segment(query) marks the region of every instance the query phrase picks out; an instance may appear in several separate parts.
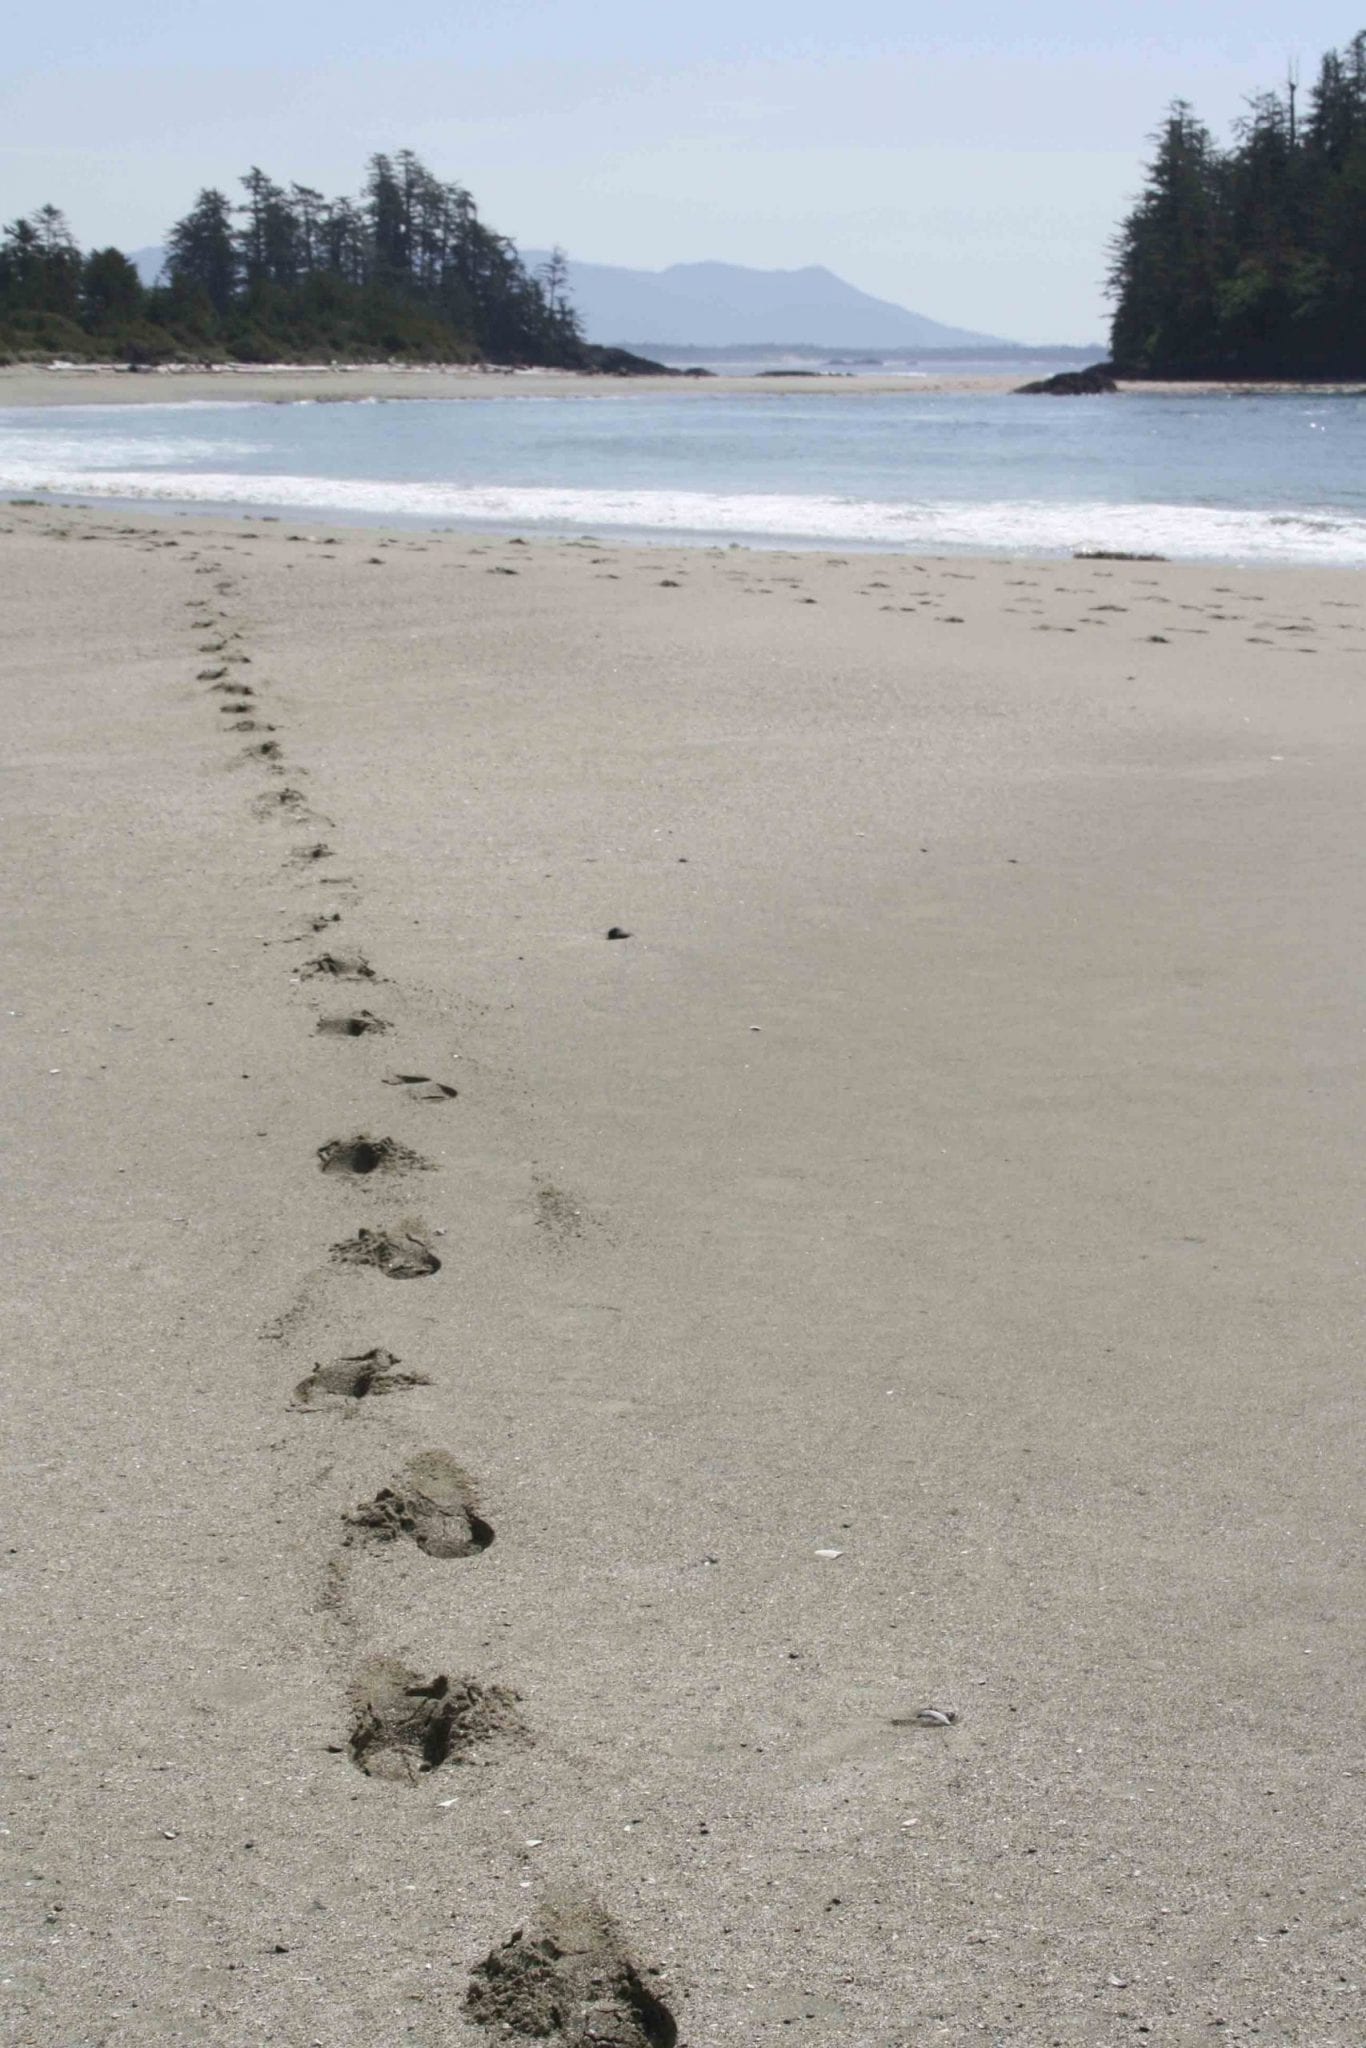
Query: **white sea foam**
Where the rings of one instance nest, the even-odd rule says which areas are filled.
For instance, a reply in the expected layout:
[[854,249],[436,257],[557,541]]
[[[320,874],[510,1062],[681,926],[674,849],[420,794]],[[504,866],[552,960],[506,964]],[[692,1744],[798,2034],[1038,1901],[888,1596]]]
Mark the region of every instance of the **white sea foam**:
[[[1311,514],[1182,505],[1075,501],[899,502],[820,495],[709,492],[682,490],[479,486],[225,471],[91,467],[91,443],[49,435],[41,445],[0,444],[0,491],[171,503],[334,512],[376,520],[390,518],[557,531],[602,531],[692,539],[742,539],[758,545],[848,545],[919,552],[1058,553],[1095,549],[1158,553],[1174,558],[1293,564],[1366,565],[1366,519],[1352,514]],[[147,439],[101,445],[100,454],[133,454],[143,462],[162,449]],[[212,460],[219,446],[194,443],[194,459]],[[164,445],[183,462],[185,442]],[[247,450],[235,442],[227,452],[240,457]]]
[[[65,418],[90,419],[111,418],[127,423],[151,416],[170,414],[176,416],[211,411],[227,416],[271,410],[283,402],[275,398],[235,398],[138,400],[134,404],[77,400],[68,401],[63,397],[60,415]],[[9,426],[21,429],[34,419],[36,408],[30,406],[0,407],[0,427]]]
[[[211,438],[180,434],[141,432],[127,419],[127,408],[119,408],[127,433],[94,437],[76,432],[48,431],[41,434],[7,433],[0,441],[0,489],[11,477],[43,470],[54,477],[53,489],[77,489],[65,479],[91,469],[102,474],[106,470],[126,472],[135,464],[139,473],[178,475],[184,462],[240,461],[269,451],[264,445],[241,436]],[[148,407],[148,411],[170,410]]]

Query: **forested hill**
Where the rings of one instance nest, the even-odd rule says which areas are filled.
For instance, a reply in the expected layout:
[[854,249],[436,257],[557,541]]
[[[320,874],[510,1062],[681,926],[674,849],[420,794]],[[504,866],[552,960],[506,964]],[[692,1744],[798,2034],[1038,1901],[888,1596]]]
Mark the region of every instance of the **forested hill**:
[[1304,106],[1293,85],[1252,100],[1228,147],[1221,150],[1185,102],[1174,103],[1157,137],[1144,191],[1116,237],[1110,283],[1115,303],[1111,353],[1122,372],[1162,377],[1357,378],[1366,375],[1366,37],[1363,31],[1344,50],[1327,53]]
[[280,186],[255,167],[241,181],[243,196],[235,205],[221,190],[207,189],[168,233],[165,281],[146,288],[129,258],[114,247],[82,253],[59,210],[47,205],[0,234],[0,359],[66,356],[150,363],[183,358],[246,362],[399,359],[617,369],[633,367],[628,358],[586,345],[566,290],[564,258],[556,251],[533,275],[511,242],[485,226],[468,191],[436,179],[412,152],[372,157],[361,197],[332,199],[304,185]]

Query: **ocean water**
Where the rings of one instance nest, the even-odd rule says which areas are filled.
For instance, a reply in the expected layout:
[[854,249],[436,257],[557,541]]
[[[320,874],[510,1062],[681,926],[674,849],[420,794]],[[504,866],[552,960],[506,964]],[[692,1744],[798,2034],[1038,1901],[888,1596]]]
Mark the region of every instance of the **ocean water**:
[[832,393],[538,395],[524,386],[484,399],[299,403],[241,402],[0,409],[0,495],[272,513],[321,519],[756,546],[1058,556],[1097,547],[1229,563],[1366,565],[1366,399],[1300,395],[1261,397],[1128,395],[1098,399]]

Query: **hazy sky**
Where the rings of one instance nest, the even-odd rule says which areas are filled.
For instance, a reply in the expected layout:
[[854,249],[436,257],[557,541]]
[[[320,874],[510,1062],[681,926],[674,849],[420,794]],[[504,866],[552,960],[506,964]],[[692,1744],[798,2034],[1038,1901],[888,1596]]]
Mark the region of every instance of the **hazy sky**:
[[710,257],[772,268],[823,262],[863,288],[953,323],[1028,340],[1090,340],[1104,333],[1105,242],[1137,181],[1148,134],[1169,98],[1183,93],[1221,134],[1247,94],[1277,81],[1297,56],[1308,88],[1321,51],[1366,26],[1366,5],[1309,0],[1151,0],[1115,9],[1080,0],[929,8],[910,0],[866,0],[858,8],[796,0],[590,0],[491,0],[433,10],[364,0],[98,0],[67,0],[59,7],[24,7],[8,19],[0,94],[0,212],[6,220],[48,200],[64,208],[83,244],[156,242],[206,183],[230,188],[250,165],[330,192],[355,191],[370,152],[412,146],[442,175],[467,184],[491,225],[532,247],[560,242],[582,259],[652,267]]

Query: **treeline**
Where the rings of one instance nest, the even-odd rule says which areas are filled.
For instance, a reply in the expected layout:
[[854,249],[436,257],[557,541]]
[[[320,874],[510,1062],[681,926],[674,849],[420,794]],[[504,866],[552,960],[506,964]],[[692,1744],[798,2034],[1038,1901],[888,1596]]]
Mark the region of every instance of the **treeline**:
[[411,151],[372,157],[361,197],[332,199],[304,185],[280,186],[255,167],[240,181],[244,196],[236,205],[219,189],[202,190],[191,210],[169,230],[162,279],[145,288],[132,261],[115,247],[82,253],[59,210],[49,205],[5,228],[0,239],[0,353],[13,359],[58,355],[151,363],[175,359],[235,360],[240,362],[398,359],[614,368],[628,364],[586,344],[566,291],[564,258],[557,253],[536,275],[528,271],[511,241],[486,227],[466,189],[438,181]]
[[1228,148],[1220,149],[1186,103],[1175,102],[1158,134],[1144,192],[1116,236],[1110,282],[1115,308],[1111,341],[1115,364],[1130,375],[1313,378],[1359,377],[1366,373],[1366,35],[1363,31],[1344,50],[1328,52],[1303,109],[1294,85],[1253,99]]

